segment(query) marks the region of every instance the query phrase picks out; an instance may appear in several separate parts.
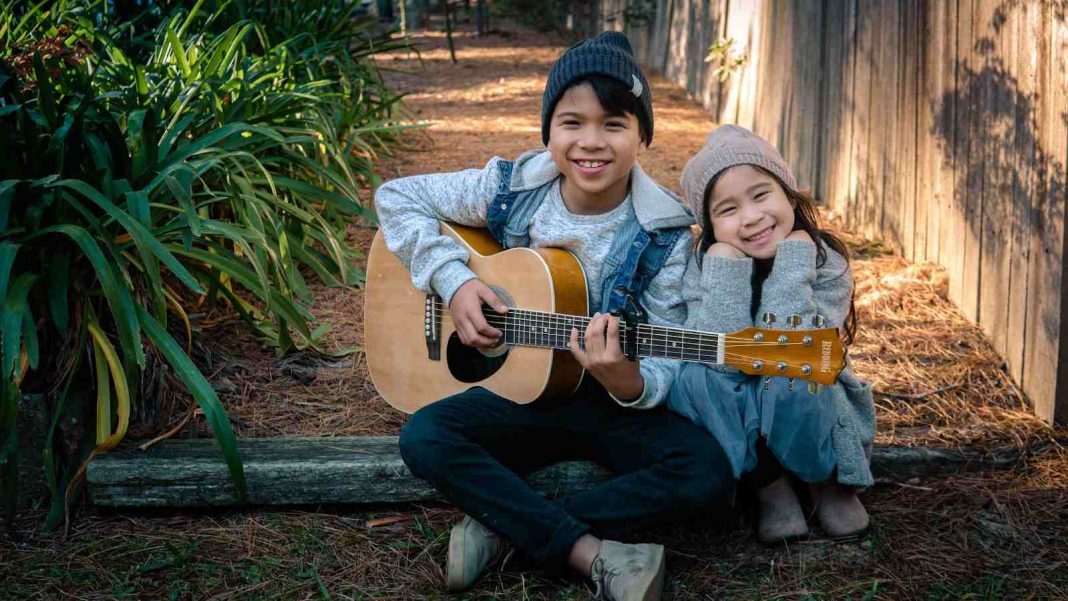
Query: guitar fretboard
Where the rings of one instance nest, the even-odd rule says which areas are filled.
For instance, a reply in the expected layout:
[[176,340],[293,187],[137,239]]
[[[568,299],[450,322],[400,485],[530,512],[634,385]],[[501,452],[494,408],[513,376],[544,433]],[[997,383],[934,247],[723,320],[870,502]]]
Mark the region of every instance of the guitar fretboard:
[[[641,357],[658,357],[718,364],[723,362],[722,348],[723,334],[644,324],[637,325],[633,339],[633,350],[628,333],[629,324],[620,322],[620,343],[623,354]],[[584,333],[592,317],[550,313],[520,309],[511,309],[504,316],[485,307],[484,312],[490,325],[504,332],[506,344],[558,349],[569,349],[571,329],[578,328],[580,345],[584,348]]]

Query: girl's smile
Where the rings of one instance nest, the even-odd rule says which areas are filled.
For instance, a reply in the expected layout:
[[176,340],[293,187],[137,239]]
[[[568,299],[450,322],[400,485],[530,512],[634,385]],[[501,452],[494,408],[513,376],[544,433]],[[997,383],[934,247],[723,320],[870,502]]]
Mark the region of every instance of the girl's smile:
[[730,244],[748,256],[759,259],[767,259],[774,256],[779,243],[790,234],[794,226],[794,206],[776,180],[762,170],[749,165],[736,165],[722,172],[716,180],[709,198],[708,209],[708,220],[712,227],[715,241]]

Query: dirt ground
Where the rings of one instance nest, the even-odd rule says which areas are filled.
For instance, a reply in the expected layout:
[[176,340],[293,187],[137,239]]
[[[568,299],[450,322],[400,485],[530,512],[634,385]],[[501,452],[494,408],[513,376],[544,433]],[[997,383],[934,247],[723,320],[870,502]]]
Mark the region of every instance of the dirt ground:
[[[948,303],[946,274],[936,265],[911,265],[879,243],[842,232],[854,254],[859,334],[850,352],[857,373],[877,390],[878,443],[995,449],[1017,444],[1029,449],[1015,470],[875,486],[862,497],[873,517],[873,534],[863,542],[841,545],[818,539],[783,547],[763,547],[751,540],[748,517],[724,512],[691,524],[644,533],[641,537],[670,547],[667,600],[783,598],[788,599],[935,599],[1068,598],[1068,431],[1052,431],[1031,415],[1031,408],[979,331]],[[444,593],[442,568],[449,526],[460,514],[445,505],[371,507],[336,507],[218,512],[111,512],[84,506],[66,536],[39,534],[40,512],[27,514],[9,543],[0,544],[0,597],[66,599],[155,598],[210,599],[585,599],[590,592],[579,581],[552,579],[518,562],[492,573],[466,595],[450,597]],[[411,131],[402,150],[380,159],[382,178],[483,166],[494,154],[511,158],[540,145],[540,97],[548,67],[566,43],[498,20],[499,31],[484,37],[473,36],[470,23],[461,23],[456,39],[458,64],[451,64],[441,32],[416,32],[419,51],[378,58],[395,90],[405,92],[410,114],[426,128]],[[228,313],[208,313],[199,323],[202,345],[211,376],[240,436],[396,434],[405,418],[375,394],[362,353],[362,290],[319,288],[314,313],[332,326],[323,343],[330,349],[358,349],[336,361],[305,354],[278,359]],[[639,160],[652,177],[677,191],[680,172],[714,124],[710,115],[673,84],[652,76],[656,124],[654,144]],[[353,225],[351,243],[366,250],[375,230]],[[186,414],[188,398],[174,395],[174,422]],[[209,435],[204,424],[195,419],[180,435]]]

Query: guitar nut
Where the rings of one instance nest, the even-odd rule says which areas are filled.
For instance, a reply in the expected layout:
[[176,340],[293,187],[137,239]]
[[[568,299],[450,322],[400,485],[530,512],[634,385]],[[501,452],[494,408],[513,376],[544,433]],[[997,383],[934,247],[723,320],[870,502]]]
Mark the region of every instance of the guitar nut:
[[779,344],[786,344],[788,343],[788,339],[786,335],[780,335],[777,340]]
[[808,364],[803,364],[801,367],[801,372],[803,375],[807,375],[811,374],[812,370],[811,366]]
[[764,336],[762,332],[757,332],[754,336],[754,341],[761,342],[764,340]]
[[785,362],[782,361],[778,362],[777,367],[778,371],[782,373],[786,372],[787,368],[787,364]]
[[752,365],[753,369],[756,371],[760,371],[762,370],[764,366],[763,362],[759,360],[755,360]]
[[811,346],[813,342],[813,340],[811,336],[805,335],[802,339],[802,344],[805,346]]

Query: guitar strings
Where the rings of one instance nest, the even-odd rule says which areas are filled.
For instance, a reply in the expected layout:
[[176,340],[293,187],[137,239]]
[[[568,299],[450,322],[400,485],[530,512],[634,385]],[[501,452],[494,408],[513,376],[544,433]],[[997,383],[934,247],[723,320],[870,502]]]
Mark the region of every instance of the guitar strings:
[[[559,335],[563,331],[569,335],[571,327],[576,327],[582,331],[592,318],[583,316],[564,314],[547,313],[513,308],[507,314],[483,313],[489,325],[506,327],[510,325],[518,326],[539,324],[540,331],[533,333]],[[680,336],[694,337],[723,337],[724,342],[734,342],[738,345],[759,346],[781,346],[804,345],[804,342],[791,342],[781,343],[776,340],[758,341],[751,338],[711,332],[702,332],[694,330],[647,324],[638,324],[640,336],[643,325],[655,331],[646,330],[645,335],[660,336],[666,341],[672,340],[670,336],[676,333]],[[451,313],[441,311],[442,320],[451,320]],[[442,310],[442,303],[435,300],[434,307],[435,311]],[[796,333],[804,330],[772,330],[784,333]],[[621,322],[619,331],[624,332],[627,325]],[[555,323],[570,320],[578,323],[564,324]],[[552,323],[548,326],[543,325],[547,319]],[[704,344],[699,339],[698,344]]]
[[[644,343],[649,346],[650,350],[658,350],[678,354],[678,357],[666,356],[662,358],[686,360],[694,360],[701,362],[719,364],[718,362],[707,360],[702,356],[706,353],[715,355],[718,351],[718,346],[714,343],[707,345],[703,343],[698,344],[696,349],[692,344],[681,348],[674,345],[668,346],[669,340]],[[743,338],[747,343],[725,344],[724,349],[724,358],[749,363],[757,361],[768,362],[765,358],[731,351],[741,347],[773,345],[779,347],[803,345],[803,343],[758,342]],[[512,330],[512,332],[521,336],[527,334],[544,337],[550,334],[561,338],[564,332],[568,333],[568,340],[571,329],[565,328],[555,328],[550,332],[542,331],[531,333]],[[781,361],[787,367],[800,369],[806,364],[787,361]],[[442,314],[442,323],[452,322],[450,316]],[[780,361],[773,361],[768,363],[775,366]],[[521,341],[516,341],[512,343],[522,346]],[[568,316],[572,318],[582,318],[579,316]],[[580,338],[580,343],[584,342],[584,338]],[[687,357],[687,355],[697,355],[694,357]],[[717,333],[710,336],[718,336]]]
[[[750,338],[736,337],[714,333],[680,330],[679,335],[689,337],[689,341],[672,337],[672,333],[662,333],[654,331],[638,332],[644,341],[652,339],[653,343],[676,345],[681,342],[685,348],[696,348],[706,350],[718,348],[718,338],[722,335],[727,347],[741,348],[746,347],[765,347],[812,346],[799,341],[780,342],[776,340],[766,341],[758,341]],[[488,324],[518,335],[570,337],[571,328],[583,330],[578,324],[552,324],[547,326],[540,323],[531,330],[514,329],[534,325],[534,321],[525,325],[522,318],[512,319],[500,315],[500,319],[487,318]],[[442,323],[452,323],[451,316],[442,315]],[[626,333],[626,326],[621,326],[620,333]],[[640,342],[643,345],[649,342]],[[696,342],[691,339],[698,338]],[[702,340],[707,336],[708,340]]]
[[[644,332],[640,331],[636,334],[646,340],[652,339],[657,343],[665,344],[670,343],[681,343],[687,348],[697,348],[706,350],[718,348],[718,339],[722,335],[726,347],[740,348],[745,347],[764,347],[813,346],[800,341],[780,342],[776,340],[760,341],[745,337],[737,337],[710,332],[701,332],[693,330],[677,330],[679,338],[672,338],[673,333],[663,333],[648,330]],[[570,337],[571,328],[576,328],[582,333],[584,324],[553,324],[546,326],[539,322],[535,329],[528,331],[514,328],[532,324],[536,322],[523,323],[523,318],[510,318],[501,315],[496,319],[487,315],[487,324],[518,335]],[[441,323],[453,323],[451,316],[443,313]],[[625,333],[626,325],[620,325],[620,333]],[[576,316],[568,316],[569,319],[584,319]],[[689,337],[690,341],[682,340],[682,336]],[[650,326],[658,329],[665,326]],[[697,342],[692,341],[694,337],[698,338]],[[782,332],[791,332],[791,330],[782,330]],[[707,337],[708,341],[700,339]]]

